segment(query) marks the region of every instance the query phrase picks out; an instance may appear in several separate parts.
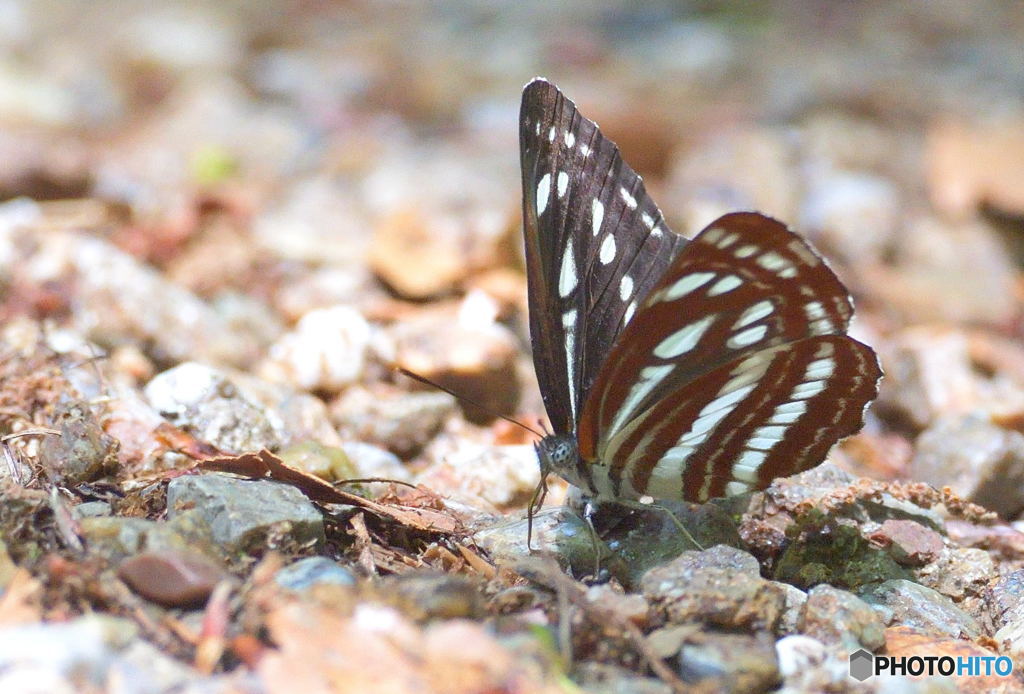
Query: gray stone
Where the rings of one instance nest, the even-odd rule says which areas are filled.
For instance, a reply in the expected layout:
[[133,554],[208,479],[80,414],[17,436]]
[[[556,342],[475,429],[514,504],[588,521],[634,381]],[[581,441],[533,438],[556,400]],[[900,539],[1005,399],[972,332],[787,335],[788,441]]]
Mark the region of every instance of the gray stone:
[[259,691],[258,685],[245,674],[204,676],[139,637],[137,628],[131,621],[99,615],[92,615],[61,623],[41,623],[0,628],[0,691],[21,694],[74,694],[78,692],[108,691],[120,694],[233,694]]
[[197,683],[202,678],[193,669],[161,652],[158,648],[143,640],[137,640],[125,648],[111,663],[107,675],[108,680],[126,683],[125,687],[119,690],[125,694],[162,693],[181,692],[188,684]]
[[158,522],[142,518],[102,516],[82,518],[79,523],[82,534],[88,548],[114,560],[120,560],[142,551],[145,547],[147,534],[158,526]]
[[173,423],[222,450],[239,452],[260,450],[264,448],[275,450],[281,446],[282,441],[273,420],[264,407],[243,394],[227,373],[193,362],[186,362],[156,376],[146,385],[144,392],[151,405]]
[[187,510],[165,522],[160,522],[142,518],[111,516],[96,516],[80,518],[79,524],[88,548],[114,561],[118,561],[144,551],[174,550],[199,552],[211,558],[222,559],[224,554],[213,543],[209,527],[198,511]]
[[593,694],[672,694],[672,689],[666,684],[654,678],[644,677],[624,668],[609,664],[586,661],[580,663],[574,670],[574,679],[583,691]]
[[325,557],[309,557],[299,560],[279,570],[274,576],[274,581],[284,588],[295,591],[303,591],[320,584],[347,586],[353,586],[356,582],[356,577],[349,569]]
[[938,418],[972,409],[977,401],[978,377],[972,364],[967,335],[961,330],[935,325],[915,325],[897,332],[880,345],[882,353],[881,358],[886,365],[886,377],[882,382],[877,403],[888,413],[918,430],[925,429]]
[[58,405],[53,419],[60,432],[60,436],[47,436],[42,439],[39,454],[40,461],[56,479],[69,486],[91,481],[112,473],[117,470],[119,442],[105,432],[101,423],[87,402],[65,398]]
[[104,501],[89,501],[77,505],[72,508],[72,514],[78,519],[89,517],[110,516],[112,512],[110,504]]
[[937,487],[949,486],[961,497],[983,506],[1008,519],[1016,518],[1024,508],[1024,435],[995,425],[987,417],[972,416],[963,418],[941,420],[920,435],[916,443],[916,452],[908,471],[909,478],[924,480]]
[[600,506],[595,524],[603,528],[601,519],[606,505],[613,521],[601,535],[625,568],[624,586],[631,588],[638,585],[647,571],[675,559],[683,552],[722,545],[739,546],[741,542],[737,528],[730,513],[717,503],[698,505],[660,500],[656,505],[637,507],[609,504]]
[[1020,569],[1000,578],[985,591],[985,601],[988,608],[987,612],[996,628],[993,638],[1000,643],[1004,651],[1019,659],[1024,653],[1024,569]]
[[419,622],[435,619],[481,619],[486,613],[486,606],[482,595],[480,582],[465,576],[439,573],[420,572],[402,574],[386,577],[376,586],[379,599],[396,607],[405,615]]
[[844,257],[866,262],[869,257],[877,262],[896,231],[898,218],[897,193],[891,182],[870,174],[828,170],[821,175],[809,177],[810,185],[803,198],[799,228],[816,234],[815,239],[824,240],[827,247],[835,250]]
[[829,646],[848,653],[861,648],[873,651],[885,644],[885,624],[877,612],[866,602],[851,593],[824,584],[815,587],[810,591],[798,626],[801,632],[817,639]]
[[985,592],[985,600],[988,612],[997,630],[1012,621],[1024,621],[1024,569],[1019,569],[1003,576],[989,587]]
[[322,516],[315,506],[296,488],[279,482],[242,480],[218,474],[181,476],[169,482],[167,494],[167,516],[172,520],[190,509],[197,511],[210,529],[213,541],[229,552],[243,551],[257,546],[273,531],[278,541],[284,539],[298,545],[320,545],[324,540],[324,528]]
[[807,593],[792,585],[786,583],[772,582],[782,590],[785,599],[784,608],[776,628],[776,633],[784,636],[798,633],[798,626],[803,609],[807,599]]
[[[591,575],[598,563],[604,564],[611,554],[604,542],[596,541],[591,530],[579,515],[569,509],[562,508],[546,508],[534,514],[532,524],[532,550],[556,556],[569,567],[575,576]],[[501,520],[477,531],[473,536],[473,541],[486,552],[497,565],[513,566],[531,554],[531,549],[527,546],[528,522],[525,518],[512,520]]]
[[13,670],[24,668],[34,669],[69,678],[82,689],[92,689],[103,684],[107,670],[118,652],[127,647],[138,637],[137,627],[128,620],[99,615],[90,615],[60,623],[39,623],[0,627],[0,672],[8,674]]
[[764,692],[778,684],[780,677],[777,658],[772,638],[764,633],[754,635],[701,632],[690,637],[679,651],[679,674],[684,681],[721,691]]
[[360,477],[375,477],[405,481],[409,481],[412,476],[396,455],[385,449],[371,444],[359,441],[347,441],[340,444],[341,448],[358,471]]
[[992,556],[984,550],[977,548],[945,547],[938,558],[915,572],[915,578],[921,583],[959,602],[966,597],[982,595],[992,578],[997,572]]
[[[798,474],[775,480],[770,488],[771,496],[781,508],[795,509],[800,503],[817,499],[839,490],[850,487],[856,480],[851,474],[832,463],[827,462]],[[873,520],[880,523],[890,519],[913,520],[927,527],[940,530],[944,528],[944,517],[934,510],[923,508],[903,499],[898,499],[887,493],[883,493],[877,498],[863,498],[842,510],[842,516],[858,521]]]
[[824,644],[812,637],[801,634],[794,634],[779,639],[775,645],[780,673],[784,678],[798,677],[807,672],[810,668],[820,666],[828,656],[828,652]]
[[726,545],[720,545],[701,552],[687,551],[673,561],[648,571],[641,580],[641,590],[656,611],[662,612],[671,623],[695,621],[733,629],[774,629],[786,605],[786,593],[778,584],[760,577],[758,561],[750,554]]
[[976,639],[982,632],[975,619],[958,607],[947,597],[930,588],[908,580],[896,579],[886,581],[876,586],[868,587],[860,591],[860,597],[880,610],[887,624],[908,626],[925,633],[956,638]]
[[343,436],[373,444],[386,449],[403,458],[408,458],[418,453],[441,429],[444,423],[457,409],[456,401],[450,394],[442,392],[405,392],[379,391],[354,387],[346,390],[330,407],[331,419],[338,424]]

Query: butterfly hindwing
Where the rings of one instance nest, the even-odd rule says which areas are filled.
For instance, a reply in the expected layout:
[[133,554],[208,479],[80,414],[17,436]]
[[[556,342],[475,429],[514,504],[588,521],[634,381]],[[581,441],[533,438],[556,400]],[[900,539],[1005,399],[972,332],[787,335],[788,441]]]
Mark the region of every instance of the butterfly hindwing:
[[776,477],[789,475],[818,464],[836,441],[860,429],[864,407],[875,395],[880,374],[872,349],[844,335],[827,335],[759,351],[722,366],[677,389],[657,401],[600,446],[601,469],[591,471],[591,478],[604,480],[611,496],[632,498],[642,495],[699,501],[765,487]]
[[581,407],[612,345],[652,286],[659,280],[685,240],[665,227],[660,211],[646,193],[641,179],[622,159],[616,146],[602,135],[596,124],[580,115],[575,106],[551,83],[537,78],[524,89],[520,119],[520,138],[523,193],[523,211],[529,291],[529,309],[535,368],[551,424],[557,434],[574,432]]
[[[614,495],[634,496],[657,492],[659,496],[700,500],[729,492],[766,485],[773,478],[761,479],[762,472],[778,476],[816,465],[835,441],[859,429],[864,406],[874,397],[880,373],[873,350],[845,335],[853,307],[841,282],[806,242],[779,222],[755,213],[734,213],[713,222],[684,249],[654,287],[609,356],[583,410],[578,433],[581,456],[602,468],[591,476],[605,480]],[[766,449],[745,449],[751,439]]]

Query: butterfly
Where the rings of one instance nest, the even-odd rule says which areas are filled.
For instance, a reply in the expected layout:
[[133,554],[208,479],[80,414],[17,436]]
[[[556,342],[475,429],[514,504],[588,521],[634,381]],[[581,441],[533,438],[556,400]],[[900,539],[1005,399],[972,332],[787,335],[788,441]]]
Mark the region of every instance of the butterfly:
[[882,373],[873,349],[845,334],[854,311],[847,289],[808,242],[778,221],[755,212],[726,213],[690,240],[671,231],[637,174],[622,160],[618,148],[551,83],[538,77],[523,89],[519,126],[530,329],[536,374],[552,431],[536,445],[543,480],[553,471],[593,500],[636,500],[644,498],[698,502],[767,487],[773,479],[817,466],[838,440],[861,429],[865,408],[875,398]]

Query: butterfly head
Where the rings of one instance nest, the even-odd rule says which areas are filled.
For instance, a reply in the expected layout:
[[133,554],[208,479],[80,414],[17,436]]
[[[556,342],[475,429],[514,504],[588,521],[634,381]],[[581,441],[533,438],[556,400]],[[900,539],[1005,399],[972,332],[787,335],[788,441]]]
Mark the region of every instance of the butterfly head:
[[546,477],[549,473],[553,473],[585,491],[592,491],[592,485],[588,477],[581,473],[580,457],[576,441],[573,436],[564,434],[550,434],[534,445],[537,452],[542,479]]

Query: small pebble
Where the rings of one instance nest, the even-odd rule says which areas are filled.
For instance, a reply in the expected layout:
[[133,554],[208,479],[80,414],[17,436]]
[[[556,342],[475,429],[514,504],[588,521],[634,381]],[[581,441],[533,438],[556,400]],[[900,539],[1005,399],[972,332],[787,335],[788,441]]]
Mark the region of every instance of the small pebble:
[[210,561],[199,555],[166,551],[139,554],[124,561],[118,569],[118,576],[128,584],[135,592],[152,601],[167,607],[196,607],[203,604],[218,583],[226,578],[225,572]]

